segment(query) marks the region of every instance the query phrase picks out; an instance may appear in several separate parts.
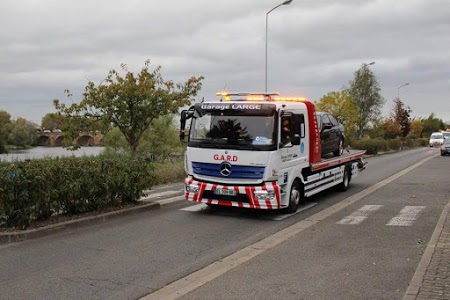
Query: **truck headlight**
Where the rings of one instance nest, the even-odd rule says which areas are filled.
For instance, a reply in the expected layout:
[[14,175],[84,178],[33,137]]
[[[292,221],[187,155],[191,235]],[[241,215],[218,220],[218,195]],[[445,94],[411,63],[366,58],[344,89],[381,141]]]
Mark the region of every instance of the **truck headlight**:
[[197,193],[199,190],[199,186],[197,185],[191,184],[187,184],[185,187],[185,191],[191,193]]
[[255,198],[259,200],[272,200],[275,196],[275,192],[271,190],[267,191],[268,190],[258,190],[260,191],[255,191],[254,194]]

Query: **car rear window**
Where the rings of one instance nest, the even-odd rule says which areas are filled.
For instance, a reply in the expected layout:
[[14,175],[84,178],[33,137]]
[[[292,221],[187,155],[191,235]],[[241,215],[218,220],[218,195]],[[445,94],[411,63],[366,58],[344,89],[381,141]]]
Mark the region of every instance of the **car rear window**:
[[328,115],[331,122],[333,126],[338,126],[338,121],[333,117],[335,116],[329,115]]
[[443,135],[441,134],[432,134],[430,138],[431,139],[443,139]]

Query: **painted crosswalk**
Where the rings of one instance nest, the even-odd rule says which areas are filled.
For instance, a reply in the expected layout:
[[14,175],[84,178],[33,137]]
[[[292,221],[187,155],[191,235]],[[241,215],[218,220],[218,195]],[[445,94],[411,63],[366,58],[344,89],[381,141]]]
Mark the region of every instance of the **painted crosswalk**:
[[[412,226],[418,218],[420,214],[427,206],[406,206],[401,209],[399,213],[390,219],[386,224],[386,226]],[[367,219],[373,214],[384,207],[384,205],[364,205],[349,215],[343,218],[336,222],[336,224],[343,225],[356,225],[361,223]]]
[[364,205],[364,206],[354,212],[353,213],[337,222],[337,224],[346,225],[355,225],[360,223],[367,219],[370,214],[375,211],[379,210],[384,205]]
[[411,226],[413,223],[418,217],[420,213],[425,207],[426,206],[405,206],[400,212],[400,213],[389,221],[386,225],[391,226]]
[[[248,216],[253,215],[260,219],[268,219],[276,221],[280,221],[310,208],[318,204],[318,203],[311,202],[299,207],[298,211],[293,214],[286,214],[281,212],[277,213],[273,211],[267,211],[262,214],[253,214],[247,210],[219,210],[214,212],[221,215],[240,216]],[[341,225],[357,225],[362,223],[373,216],[379,211],[386,208],[385,205],[364,205],[343,218],[337,221],[336,224]],[[421,212],[427,207],[425,206],[404,206],[395,216],[391,217],[385,225],[388,226],[412,226],[416,220],[420,217]],[[193,212],[209,211],[210,207],[203,203],[197,204],[182,208],[179,210]]]

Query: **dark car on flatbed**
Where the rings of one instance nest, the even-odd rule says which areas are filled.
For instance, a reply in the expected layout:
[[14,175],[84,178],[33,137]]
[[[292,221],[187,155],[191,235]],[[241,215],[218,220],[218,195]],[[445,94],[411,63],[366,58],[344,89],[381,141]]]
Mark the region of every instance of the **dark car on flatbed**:
[[342,155],[345,140],[344,135],[345,132],[344,127],[332,114],[325,112],[316,112],[317,119],[319,124],[321,144],[321,148],[322,156],[325,156],[331,153],[335,156],[339,156]]

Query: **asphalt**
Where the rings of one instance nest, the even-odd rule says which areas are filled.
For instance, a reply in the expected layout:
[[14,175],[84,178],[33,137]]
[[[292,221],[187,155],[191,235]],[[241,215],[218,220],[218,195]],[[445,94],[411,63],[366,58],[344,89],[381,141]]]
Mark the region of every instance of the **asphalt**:
[[[402,300],[450,299],[450,199],[442,212],[431,238],[405,294]],[[152,190],[147,192],[146,196],[140,199],[142,205],[99,215],[76,219],[35,229],[15,231],[4,233],[0,233],[0,244],[18,242],[41,237],[57,233],[72,228],[80,227],[103,222],[111,219],[134,214],[144,211],[153,209],[157,209],[164,205],[183,200],[184,198],[181,184],[159,186]]]
[[127,215],[130,215],[153,209],[157,209],[164,205],[184,199],[184,193],[182,190],[182,184],[174,184],[158,186],[144,193],[147,194],[139,200],[142,204],[137,206],[91,216],[83,217],[37,228],[4,232],[0,233],[0,244],[12,243],[42,237],[61,232],[70,228],[74,228],[86,226],[94,224],[103,223],[109,220]]

